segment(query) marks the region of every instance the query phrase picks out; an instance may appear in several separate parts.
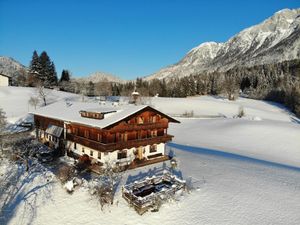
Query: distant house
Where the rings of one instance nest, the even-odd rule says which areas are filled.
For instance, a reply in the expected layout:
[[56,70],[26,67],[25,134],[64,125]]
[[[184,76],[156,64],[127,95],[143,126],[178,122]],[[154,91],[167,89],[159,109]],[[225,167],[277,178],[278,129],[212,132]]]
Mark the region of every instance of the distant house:
[[59,102],[39,109],[33,113],[36,129],[37,138],[41,141],[55,148],[61,148],[66,150],[77,156],[88,155],[92,161],[102,165],[108,162],[135,167],[166,160],[168,158],[165,153],[165,143],[172,140],[172,136],[168,134],[168,128],[169,122],[179,123],[178,121],[167,115],[147,105],[121,105],[115,106],[110,104],[102,105],[95,103],[73,102],[74,103]]
[[0,86],[9,86],[10,84],[11,77],[7,75],[3,74],[0,73]]

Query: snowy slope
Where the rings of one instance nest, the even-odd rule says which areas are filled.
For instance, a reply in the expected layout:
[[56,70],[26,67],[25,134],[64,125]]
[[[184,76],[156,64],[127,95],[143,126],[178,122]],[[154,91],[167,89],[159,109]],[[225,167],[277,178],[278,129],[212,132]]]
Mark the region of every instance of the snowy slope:
[[288,9],[279,11],[269,18],[257,25],[247,28],[231,38],[225,43],[206,42],[194,48],[179,62],[173,65],[166,67],[146,78],[148,80],[155,78],[161,79],[176,76],[181,77],[203,71],[216,71],[214,70],[225,71],[236,66],[249,66],[267,64],[300,58],[300,9],[296,9],[292,10]]
[[[175,136],[173,142],[183,145],[200,147],[218,151],[232,153],[257,159],[269,161],[286,165],[300,167],[300,120],[283,107],[276,103],[240,98],[236,101],[229,101],[220,97],[200,96],[202,97],[180,98],[176,99],[166,98],[153,98],[152,103],[158,109],[168,114],[180,117],[183,113],[193,111],[195,118],[177,118],[182,124],[170,124],[169,132]],[[243,119],[235,118],[241,105],[246,115]]]
[[[21,224],[46,225],[67,224],[84,224],[93,225],[124,224],[131,225],[136,224],[151,225],[161,224],[168,225],[181,224],[185,225],[192,224],[235,225],[270,224],[295,225],[299,223],[300,217],[300,170],[296,170],[250,160],[236,158],[203,153],[199,150],[187,149],[181,150],[173,148],[179,163],[179,169],[185,179],[192,177],[193,184],[196,189],[190,194],[186,194],[177,202],[165,203],[157,213],[150,212],[140,216],[122,199],[120,189],[115,200],[118,204],[102,211],[97,200],[90,196],[87,189],[83,187],[76,190],[74,194],[67,194],[58,181],[51,176],[47,170],[39,173],[35,170],[29,173],[21,189],[17,195],[17,201],[9,209],[11,213],[7,217],[5,222],[12,225]],[[130,171],[125,174],[119,187],[129,179],[129,175],[141,177],[152,174],[164,166],[160,164],[151,167]]]
[[176,116],[184,113],[193,111],[196,117],[201,117],[205,118],[210,117],[223,117],[232,118],[237,114],[240,107],[243,107],[247,118],[256,120],[261,119],[281,121],[291,122],[297,119],[290,111],[281,105],[273,102],[263,101],[244,98],[239,98],[235,101],[230,101],[227,99],[217,96],[201,96],[199,97],[177,98],[152,98],[151,102],[154,107],[164,112],[173,116]]
[[[26,116],[28,112],[34,110],[34,106],[30,105],[28,102],[31,97],[36,97],[38,96],[36,88],[18,87],[0,87],[0,108],[2,108],[6,114],[6,116],[10,122],[16,121],[21,118]],[[78,95],[73,94],[54,90],[44,90],[47,94],[46,100],[50,104],[57,101],[64,99],[77,99]],[[41,100],[38,107],[43,105]]]

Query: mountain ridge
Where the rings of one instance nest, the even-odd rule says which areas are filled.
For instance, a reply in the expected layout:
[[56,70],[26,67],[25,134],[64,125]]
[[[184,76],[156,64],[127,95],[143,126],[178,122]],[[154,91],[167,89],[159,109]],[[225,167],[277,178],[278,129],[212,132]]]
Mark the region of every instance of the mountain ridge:
[[282,9],[260,23],[242,30],[238,33],[230,38],[225,42],[220,43],[212,42],[205,42],[193,48],[178,62],[161,69],[157,72],[143,78],[149,80],[156,78],[159,79],[169,79],[173,77],[183,77],[202,72],[225,71],[237,66],[252,66],[285,61],[300,58],[300,8],[298,9]]
[[126,82],[117,76],[109,73],[104,72],[100,72],[99,71],[92,73],[85,77],[80,77],[75,79],[82,82],[92,82],[94,83],[103,82],[122,83]]
[[27,70],[27,67],[22,64],[13,58],[11,57],[4,56],[0,56],[0,73],[7,75],[11,77],[17,76],[19,74],[20,70]]

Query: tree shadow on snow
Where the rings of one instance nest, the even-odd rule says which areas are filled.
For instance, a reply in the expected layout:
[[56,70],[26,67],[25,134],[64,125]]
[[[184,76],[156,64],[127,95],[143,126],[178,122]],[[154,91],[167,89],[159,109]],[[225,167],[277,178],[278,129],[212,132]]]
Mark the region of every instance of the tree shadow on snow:
[[0,224],[8,224],[15,215],[18,208],[19,208],[20,204],[24,203],[23,207],[19,211],[19,213],[23,213],[18,215],[18,222],[21,224],[31,224],[36,215],[37,206],[38,202],[38,197],[41,193],[45,195],[41,202],[43,204],[52,199],[51,198],[51,194],[50,185],[52,182],[47,179],[46,183],[34,186],[27,191],[25,191],[27,185],[33,184],[35,179],[39,175],[45,177],[47,171],[41,171],[41,167],[36,167],[32,168],[26,173],[23,166],[19,164],[17,172],[10,177],[11,180],[7,182],[11,185],[6,193],[1,193],[7,195],[2,203],[0,215]]
[[278,108],[283,112],[289,115],[290,117],[291,122],[300,124],[300,119],[292,112],[285,106],[283,104],[271,101],[263,100],[264,103],[274,106]]

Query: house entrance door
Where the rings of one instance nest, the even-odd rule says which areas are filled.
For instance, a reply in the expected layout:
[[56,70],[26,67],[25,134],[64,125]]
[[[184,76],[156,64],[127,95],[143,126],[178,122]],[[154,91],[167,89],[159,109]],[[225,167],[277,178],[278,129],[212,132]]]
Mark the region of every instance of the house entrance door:
[[143,155],[144,148],[142,147],[138,147],[137,151],[138,149],[138,154],[137,155],[139,160],[142,160],[144,158]]

